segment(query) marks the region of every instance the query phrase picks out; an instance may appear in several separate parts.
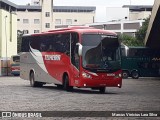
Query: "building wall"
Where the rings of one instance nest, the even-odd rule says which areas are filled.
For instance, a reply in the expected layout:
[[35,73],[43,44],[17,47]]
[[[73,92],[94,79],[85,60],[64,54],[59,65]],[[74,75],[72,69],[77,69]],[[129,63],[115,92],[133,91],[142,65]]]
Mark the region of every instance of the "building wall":
[[[83,25],[89,23],[93,23],[94,21],[94,19],[95,13],[65,13],[61,12],[63,13],[54,13],[54,18],[55,26],[58,25]],[[61,24],[57,24],[56,21],[57,19],[61,20]],[[68,24],[70,23],[66,21],[70,19],[71,20],[71,24]]]
[[130,20],[142,20],[149,17],[151,14],[151,12],[149,11],[143,11],[141,12],[130,12],[130,18],[129,16]]
[[[16,55],[17,53],[17,15],[9,12],[5,10],[1,9],[0,10],[0,57],[11,57],[12,55]],[[6,43],[7,45],[7,55],[6,52]]]
[[[83,25],[89,23],[93,23],[94,21],[95,14],[94,12],[88,13],[77,13],[71,12],[73,13],[59,12],[54,12],[52,16],[52,19],[54,20],[49,19],[54,22],[51,23],[53,23],[51,27],[47,29],[45,29],[45,23],[49,22],[48,21],[47,19],[43,18],[43,22],[41,16],[42,13],[40,12],[30,12],[26,11],[22,12],[23,11],[17,11],[17,29],[22,31],[27,30],[29,31],[28,34],[33,34],[34,32],[34,30],[39,30],[39,32],[45,31],[57,28],[65,27],[66,25],[66,27],[72,25],[70,26],[79,25]],[[39,24],[35,24],[34,21],[34,19],[39,19]],[[24,23],[24,19],[28,19],[28,23]],[[72,21],[71,24],[67,23],[67,20],[71,20]],[[60,23],[56,23],[56,20],[60,20],[61,21]]]
[[[55,28],[53,24],[53,15],[54,17],[53,12],[53,0],[41,0],[42,5],[42,9],[41,18],[42,16],[41,21],[42,21],[41,23],[42,27],[41,25],[42,28],[41,31],[47,31],[53,28]],[[49,25],[47,29],[46,24],[50,24]],[[48,16],[46,16],[46,13],[48,13]]]
[[106,21],[118,21],[121,20],[119,21],[124,20],[129,20],[129,8],[114,7],[107,7],[106,10]]
[[[42,23],[41,16],[41,12],[30,12],[27,11],[23,12],[17,12],[17,21],[18,19],[17,24],[17,29],[21,31],[26,30],[28,30],[29,35],[30,33],[34,33],[34,30],[39,30],[40,33],[41,31],[41,21]],[[39,23],[34,23],[34,20],[37,19],[39,20]],[[26,19],[28,19],[28,23],[24,23],[25,18]]]
[[152,11],[152,15],[151,15],[147,31],[145,38],[145,45],[153,48],[160,48],[160,43],[159,45],[160,41],[159,43],[160,40],[159,31],[160,26],[159,28],[160,24],[159,25],[160,8],[160,0],[155,0]]
[[86,24],[86,26],[94,27],[100,29],[110,30],[116,32],[118,34],[125,34],[133,36],[135,36],[135,32],[141,27],[143,22],[145,21],[143,20],[139,20],[129,21],[127,20],[125,21],[109,22],[104,23],[100,23]]

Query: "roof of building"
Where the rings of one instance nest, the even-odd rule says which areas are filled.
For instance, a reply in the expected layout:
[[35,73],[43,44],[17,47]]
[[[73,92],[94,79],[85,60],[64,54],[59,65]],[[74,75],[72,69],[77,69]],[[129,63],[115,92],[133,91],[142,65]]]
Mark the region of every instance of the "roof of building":
[[132,11],[152,11],[152,7],[154,6],[150,5],[124,5],[121,7],[126,8],[127,7],[128,8]]
[[96,7],[86,6],[54,6],[54,9],[63,9],[61,10],[65,9],[69,9],[80,10],[96,10]]
[[7,0],[0,0],[0,2],[7,4],[13,7],[17,8],[17,5]]
[[[96,7],[94,6],[55,6],[54,5],[53,10],[80,10],[95,11],[96,9]],[[36,10],[40,10],[43,8],[40,6],[26,5],[17,5],[7,0],[0,0],[0,2],[4,3],[11,6],[16,8],[18,10],[25,10],[23,9],[27,10],[25,9],[30,10],[34,10],[32,9]]]

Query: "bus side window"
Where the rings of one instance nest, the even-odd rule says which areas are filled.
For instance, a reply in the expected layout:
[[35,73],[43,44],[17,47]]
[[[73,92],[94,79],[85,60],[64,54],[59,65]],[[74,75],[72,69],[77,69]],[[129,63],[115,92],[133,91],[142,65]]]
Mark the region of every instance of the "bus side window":
[[23,37],[22,39],[21,48],[21,52],[29,52],[29,47],[30,37]]
[[48,48],[47,51],[48,52],[55,52],[56,49],[54,48],[52,44],[49,44],[47,48]]

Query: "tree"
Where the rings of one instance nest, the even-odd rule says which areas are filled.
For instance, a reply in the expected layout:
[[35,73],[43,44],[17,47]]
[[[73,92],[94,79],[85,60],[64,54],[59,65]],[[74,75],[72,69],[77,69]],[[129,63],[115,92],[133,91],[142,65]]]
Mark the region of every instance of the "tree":
[[144,42],[146,34],[148,28],[150,17],[146,18],[139,30],[136,32],[136,38],[138,42],[142,45],[144,45]]
[[150,18],[149,16],[148,18],[146,18],[139,30],[135,33],[135,37],[124,34],[122,34],[118,37],[120,38],[122,43],[128,46],[144,46],[144,41],[148,27],[149,22]]
[[120,41],[124,44],[128,46],[140,46],[140,45],[136,39],[135,37],[129,35],[123,34],[122,33],[119,37]]
[[22,31],[18,30],[17,33],[17,53],[19,53],[21,49],[21,45],[23,33]]

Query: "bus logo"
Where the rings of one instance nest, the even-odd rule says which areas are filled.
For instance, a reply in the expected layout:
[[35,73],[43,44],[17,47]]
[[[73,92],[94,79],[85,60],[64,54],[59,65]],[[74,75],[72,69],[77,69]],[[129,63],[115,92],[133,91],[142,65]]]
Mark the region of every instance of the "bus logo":
[[154,58],[151,60],[156,61],[160,61],[160,58]]
[[114,77],[116,75],[113,73],[108,73],[107,76],[110,77]]
[[49,60],[60,61],[61,59],[61,55],[45,55],[45,60]]

